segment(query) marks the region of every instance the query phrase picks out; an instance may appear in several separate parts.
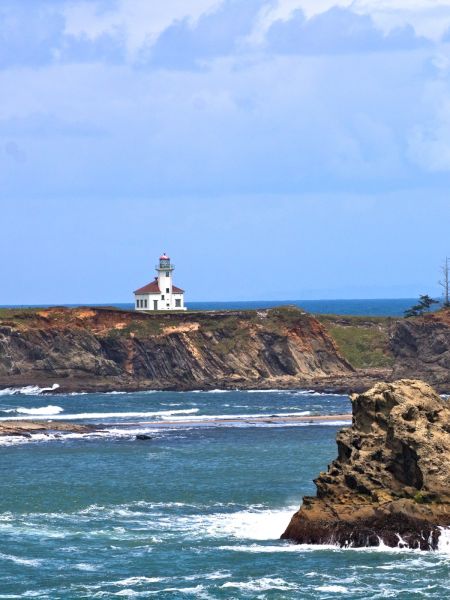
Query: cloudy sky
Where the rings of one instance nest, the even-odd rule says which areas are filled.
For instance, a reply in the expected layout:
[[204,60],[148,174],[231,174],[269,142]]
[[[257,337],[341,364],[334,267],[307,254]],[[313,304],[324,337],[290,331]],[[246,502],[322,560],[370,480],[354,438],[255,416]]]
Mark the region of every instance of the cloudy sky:
[[177,281],[193,300],[376,297],[410,297],[422,292],[438,293],[439,264],[450,250],[450,0],[131,0],[0,0],[0,275],[0,304],[129,301],[131,291],[149,281],[159,252],[169,251],[177,266]]

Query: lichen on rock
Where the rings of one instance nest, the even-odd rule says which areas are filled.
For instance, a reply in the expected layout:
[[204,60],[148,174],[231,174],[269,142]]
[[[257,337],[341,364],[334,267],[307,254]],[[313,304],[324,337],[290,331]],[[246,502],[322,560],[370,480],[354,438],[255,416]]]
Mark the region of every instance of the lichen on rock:
[[334,543],[338,545],[355,547],[385,545],[393,547],[402,546],[427,550],[437,548],[441,527],[450,526],[450,409],[447,402],[425,383],[417,380],[402,380],[392,383],[378,383],[366,393],[352,395],[353,415],[352,426],[339,432],[337,436],[338,456],[316,480],[317,497],[305,497],[301,508],[294,516],[282,537],[301,543]]

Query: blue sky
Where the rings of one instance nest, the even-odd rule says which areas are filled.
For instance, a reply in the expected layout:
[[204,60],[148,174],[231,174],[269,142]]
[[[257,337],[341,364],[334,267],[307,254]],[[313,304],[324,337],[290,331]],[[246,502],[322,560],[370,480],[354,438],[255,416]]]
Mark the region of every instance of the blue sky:
[[450,0],[432,3],[427,0],[165,0],[0,0],[0,218],[3,226],[0,238],[0,303],[60,303],[129,301],[132,290],[152,279],[154,262],[161,251],[168,251],[176,264],[176,283],[187,290],[187,300],[339,298],[413,296],[425,292],[438,294],[439,265],[450,252]]

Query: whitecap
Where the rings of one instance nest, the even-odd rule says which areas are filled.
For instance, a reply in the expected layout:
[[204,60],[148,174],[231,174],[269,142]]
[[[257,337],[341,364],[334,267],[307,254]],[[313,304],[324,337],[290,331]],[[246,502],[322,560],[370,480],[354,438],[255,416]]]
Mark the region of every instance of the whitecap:
[[155,583],[163,581],[167,579],[167,578],[156,577],[136,576],[133,577],[129,577],[125,579],[114,582],[113,586],[114,585],[119,586],[126,586],[141,585],[147,583]]
[[0,396],[17,395],[38,395],[42,394],[46,392],[51,392],[59,388],[61,386],[55,382],[51,387],[40,387],[35,385],[33,386],[26,386],[19,388],[7,388],[0,390]]
[[[182,414],[186,415],[198,412],[199,408],[193,408],[189,409],[167,410],[144,412],[100,412],[82,413],[59,415],[52,416],[52,420],[80,420],[116,418],[140,418],[163,417],[170,417],[174,415]],[[29,418],[27,417],[1,417],[0,421],[11,420],[23,420]]]
[[263,577],[259,579],[252,579],[245,582],[227,582],[222,585],[221,588],[235,588],[243,591],[256,592],[267,591],[272,589],[277,590],[285,591],[297,589],[297,585],[287,582],[281,578]]
[[338,593],[349,593],[349,590],[343,586],[339,585],[324,585],[316,588],[317,591],[325,592]]
[[4,412],[15,412],[19,414],[32,415],[37,415],[52,416],[60,413],[64,410],[62,407],[51,405],[41,407],[29,407],[31,408],[19,407],[12,409],[7,410]]
[[440,535],[438,541],[438,551],[446,554],[450,554],[450,527],[439,527],[440,531]]
[[248,390],[243,390],[244,392],[249,393],[265,394],[268,393],[290,393],[290,390],[274,389],[250,389]]
[[261,544],[231,545],[219,546],[218,549],[226,551],[253,553],[259,554],[260,553],[270,554],[277,553],[298,553],[336,550],[340,547],[333,545],[293,544],[288,542],[280,541],[279,544]]
[[96,566],[89,563],[78,563],[74,565],[74,568],[81,571],[92,572],[97,570],[97,568]]
[[[219,512],[194,515],[178,516],[176,520],[171,523],[171,531],[203,538],[208,537],[217,539],[224,538],[230,538],[246,540],[274,541],[279,539],[280,535],[285,529],[293,514],[298,509],[298,505],[282,509],[274,509],[262,508],[258,505],[243,510],[232,512]],[[161,521],[161,526],[164,530],[168,525]]]
[[178,588],[174,587],[161,589],[160,592],[155,592],[158,593],[162,592],[160,593],[170,592],[182,594],[192,594],[197,595],[205,590],[204,586],[200,584],[194,587],[188,587]]
[[12,555],[0,553],[0,560],[5,560],[10,561],[23,566],[36,567],[40,566],[43,561],[38,559],[26,559],[22,558]]

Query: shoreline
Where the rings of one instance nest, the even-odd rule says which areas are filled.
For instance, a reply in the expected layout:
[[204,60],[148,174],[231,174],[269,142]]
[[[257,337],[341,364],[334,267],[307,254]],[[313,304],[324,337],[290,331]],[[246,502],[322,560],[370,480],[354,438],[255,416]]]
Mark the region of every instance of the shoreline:
[[22,376],[9,376],[4,378],[0,377],[0,391],[8,389],[19,393],[19,390],[27,388],[40,388],[43,395],[75,394],[123,392],[127,393],[142,392],[210,392],[214,390],[233,391],[264,391],[275,389],[282,391],[309,391],[313,392],[348,395],[355,392],[362,392],[378,382],[392,380],[392,369],[373,368],[356,370],[351,374],[313,378],[301,378],[293,376],[282,376],[267,378],[260,381],[254,380],[246,381],[231,377],[227,380],[218,380],[210,382],[192,382],[175,385],[159,385],[153,380],[144,379],[128,380],[121,378],[110,377],[102,379],[66,378],[57,377],[47,378],[35,378],[31,380]]

